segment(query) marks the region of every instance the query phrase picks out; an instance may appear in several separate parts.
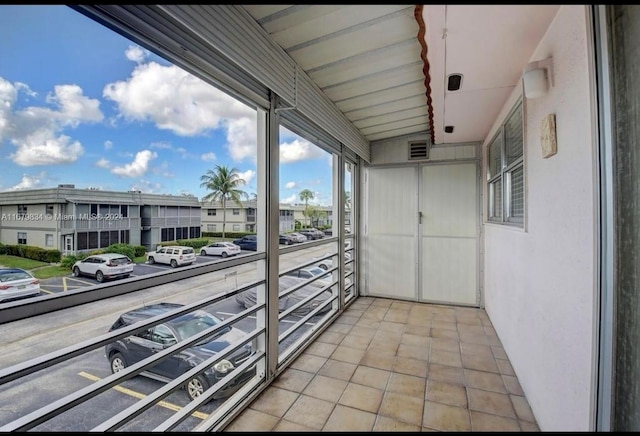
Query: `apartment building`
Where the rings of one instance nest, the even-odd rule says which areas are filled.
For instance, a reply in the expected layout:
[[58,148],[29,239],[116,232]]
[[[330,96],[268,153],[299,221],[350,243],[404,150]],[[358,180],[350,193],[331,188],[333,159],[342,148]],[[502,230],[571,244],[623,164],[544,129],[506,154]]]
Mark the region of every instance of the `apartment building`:
[[76,188],[75,185],[62,184],[55,188],[9,191],[0,193],[0,242],[4,244],[21,244],[59,250],[65,255],[91,251],[117,243],[125,243],[153,248],[158,242],[200,237],[200,207],[196,197],[150,194],[134,191],[123,192]]

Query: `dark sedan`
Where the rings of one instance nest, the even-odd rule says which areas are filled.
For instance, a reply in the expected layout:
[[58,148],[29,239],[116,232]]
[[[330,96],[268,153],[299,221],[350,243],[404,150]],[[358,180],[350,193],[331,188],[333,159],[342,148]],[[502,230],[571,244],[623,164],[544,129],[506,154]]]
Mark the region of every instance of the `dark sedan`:
[[[110,363],[111,372],[115,373],[175,344],[203,331],[222,321],[209,313],[201,310],[197,310],[172,319],[149,329],[109,344],[105,348],[105,354]],[[214,336],[163,360],[148,370],[139,374],[164,382],[169,382],[185,373],[244,336],[245,332],[233,327],[227,327]],[[221,360],[200,374],[189,380],[184,387],[189,398],[193,400],[251,356],[254,352],[250,344],[246,344],[225,359]],[[183,305],[170,303],[157,303],[127,312],[121,315],[112,326],[109,332],[152,317],[177,309]],[[240,374],[230,383],[217,392],[214,399],[227,397],[232,394],[255,374],[255,366]]]
[[257,235],[246,235],[241,238],[233,240],[233,244],[240,246],[241,250],[257,251]]

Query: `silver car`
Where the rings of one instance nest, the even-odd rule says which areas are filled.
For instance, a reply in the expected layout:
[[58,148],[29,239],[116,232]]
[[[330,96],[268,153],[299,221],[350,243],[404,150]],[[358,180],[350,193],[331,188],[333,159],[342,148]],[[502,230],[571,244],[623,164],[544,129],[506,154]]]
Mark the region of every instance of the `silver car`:
[[39,281],[28,272],[22,269],[16,268],[0,268],[0,303],[2,302],[37,296],[41,295]]

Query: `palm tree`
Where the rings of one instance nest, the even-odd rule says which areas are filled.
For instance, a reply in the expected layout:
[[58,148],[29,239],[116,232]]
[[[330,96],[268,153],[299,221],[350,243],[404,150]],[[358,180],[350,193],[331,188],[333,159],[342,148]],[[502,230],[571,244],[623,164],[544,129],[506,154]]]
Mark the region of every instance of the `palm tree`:
[[315,197],[313,192],[307,189],[303,189],[299,194],[300,201],[304,201],[305,205],[305,211],[304,215],[308,218],[308,201],[312,199]]
[[241,198],[248,198],[248,194],[238,187],[247,184],[245,180],[241,178],[236,168],[230,168],[226,166],[216,165],[214,170],[209,169],[206,174],[200,177],[201,182],[200,186],[205,188],[210,192],[201,199],[209,202],[220,201],[222,205],[223,215],[223,219],[222,238],[225,239],[226,213],[226,204],[227,200],[233,200],[242,209]]

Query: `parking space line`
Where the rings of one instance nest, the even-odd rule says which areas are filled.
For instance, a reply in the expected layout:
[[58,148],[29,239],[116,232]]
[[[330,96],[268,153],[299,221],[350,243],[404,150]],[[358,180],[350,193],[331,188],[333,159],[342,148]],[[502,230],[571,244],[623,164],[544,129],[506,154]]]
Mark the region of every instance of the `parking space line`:
[[153,264],[145,263],[140,265],[147,267],[146,266],[150,267],[164,270],[169,268],[170,267],[169,265],[165,266],[161,266]]
[[63,287],[63,291],[67,291],[68,287],[67,289],[67,283],[66,278],[64,275],[62,278]]
[[63,279],[66,279],[79,282],[82,283],[86,285],[93,285],[94,283],[83,280],[73,277],[69,277],[63,276]]
[[55,292],[51,291],[41,288],[40,287],[40,291],[50,294],[56,293]]
[[[111,388],[117,391],[128,395],[138,399],[144,399],[147,395],[119,386],[115,386]],[[176,412],[181,410],[183,407],[165,401],[161,401],[156,404],[158,405]],[[91,374],[82,371],[77,374],[82,377],[86,378],[95,382],[101,380],[100,378]],[[205,413],[199,412],[193,412],[192,416],[205,420],[209,415]]]

